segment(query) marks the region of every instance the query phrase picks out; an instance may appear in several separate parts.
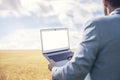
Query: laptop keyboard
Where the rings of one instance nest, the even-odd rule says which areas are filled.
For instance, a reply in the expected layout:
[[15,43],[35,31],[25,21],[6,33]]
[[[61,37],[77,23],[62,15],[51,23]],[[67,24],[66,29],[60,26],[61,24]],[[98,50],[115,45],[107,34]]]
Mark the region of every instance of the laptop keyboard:
[[70,53],[71,52],[66,52],[64,53],[55,55],[49,56],[48,55],[49,58],[54,60],[56,62],[63,60],[66,60],[67,58]]

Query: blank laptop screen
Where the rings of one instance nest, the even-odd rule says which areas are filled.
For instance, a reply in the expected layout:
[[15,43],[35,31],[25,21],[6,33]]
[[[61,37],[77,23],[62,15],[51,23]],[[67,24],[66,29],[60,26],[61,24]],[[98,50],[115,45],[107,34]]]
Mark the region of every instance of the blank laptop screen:
[[68,29],[51,29],[53,30],[49,29],[51,30],[45,30],[41,31],[42,44],[42,48],[43,52],[55,51],[67,48],[68,50],[69,46],[69,42],[68,33]]

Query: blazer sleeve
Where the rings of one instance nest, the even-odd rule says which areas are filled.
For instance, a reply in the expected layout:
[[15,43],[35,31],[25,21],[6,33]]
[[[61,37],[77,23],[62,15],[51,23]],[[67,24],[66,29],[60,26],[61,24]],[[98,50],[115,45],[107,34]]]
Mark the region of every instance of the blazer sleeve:
[[96,25],[94,21],[89,21],[85,26],[83,34],[84,34],[83,37],[82,41],[79,45],[79,46],[72,59],[65,65],[61,67],[54,67],[52,70],[52,76],[53,80],[84,80],[84,79],[89,72],[91,70],[94,63],[95,62],[98,51],[99,43],[98,35],[98,31]]

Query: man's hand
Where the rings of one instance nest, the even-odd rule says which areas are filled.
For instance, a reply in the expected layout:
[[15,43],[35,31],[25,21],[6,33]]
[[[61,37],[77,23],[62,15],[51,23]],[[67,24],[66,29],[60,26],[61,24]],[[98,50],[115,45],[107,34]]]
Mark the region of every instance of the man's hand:
[[67,60],[71,60],[74,54],[74,52],[72,52],[68,55]]
[[48,69],[51,71],[53,67],[57,66],[56,65],[56,63],[52,60],[50,60],[48,65]]

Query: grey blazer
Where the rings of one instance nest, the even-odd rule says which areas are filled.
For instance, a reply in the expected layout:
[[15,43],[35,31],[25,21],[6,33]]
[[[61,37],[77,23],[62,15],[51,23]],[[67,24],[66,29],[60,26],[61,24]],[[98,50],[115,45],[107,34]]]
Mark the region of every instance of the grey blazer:
[[89,72],[91,80],[120,80],[120,8],[119,8],[115,10],[108,16],[103,17],[92,20],[88,22],[85,26],[84,32],[84,36],[82,41],[79,45],[79,46],[72,59],[65,65],[61,67],[54,67],[52,70],[52,74],[53,80],[84,80],[84,79]]

